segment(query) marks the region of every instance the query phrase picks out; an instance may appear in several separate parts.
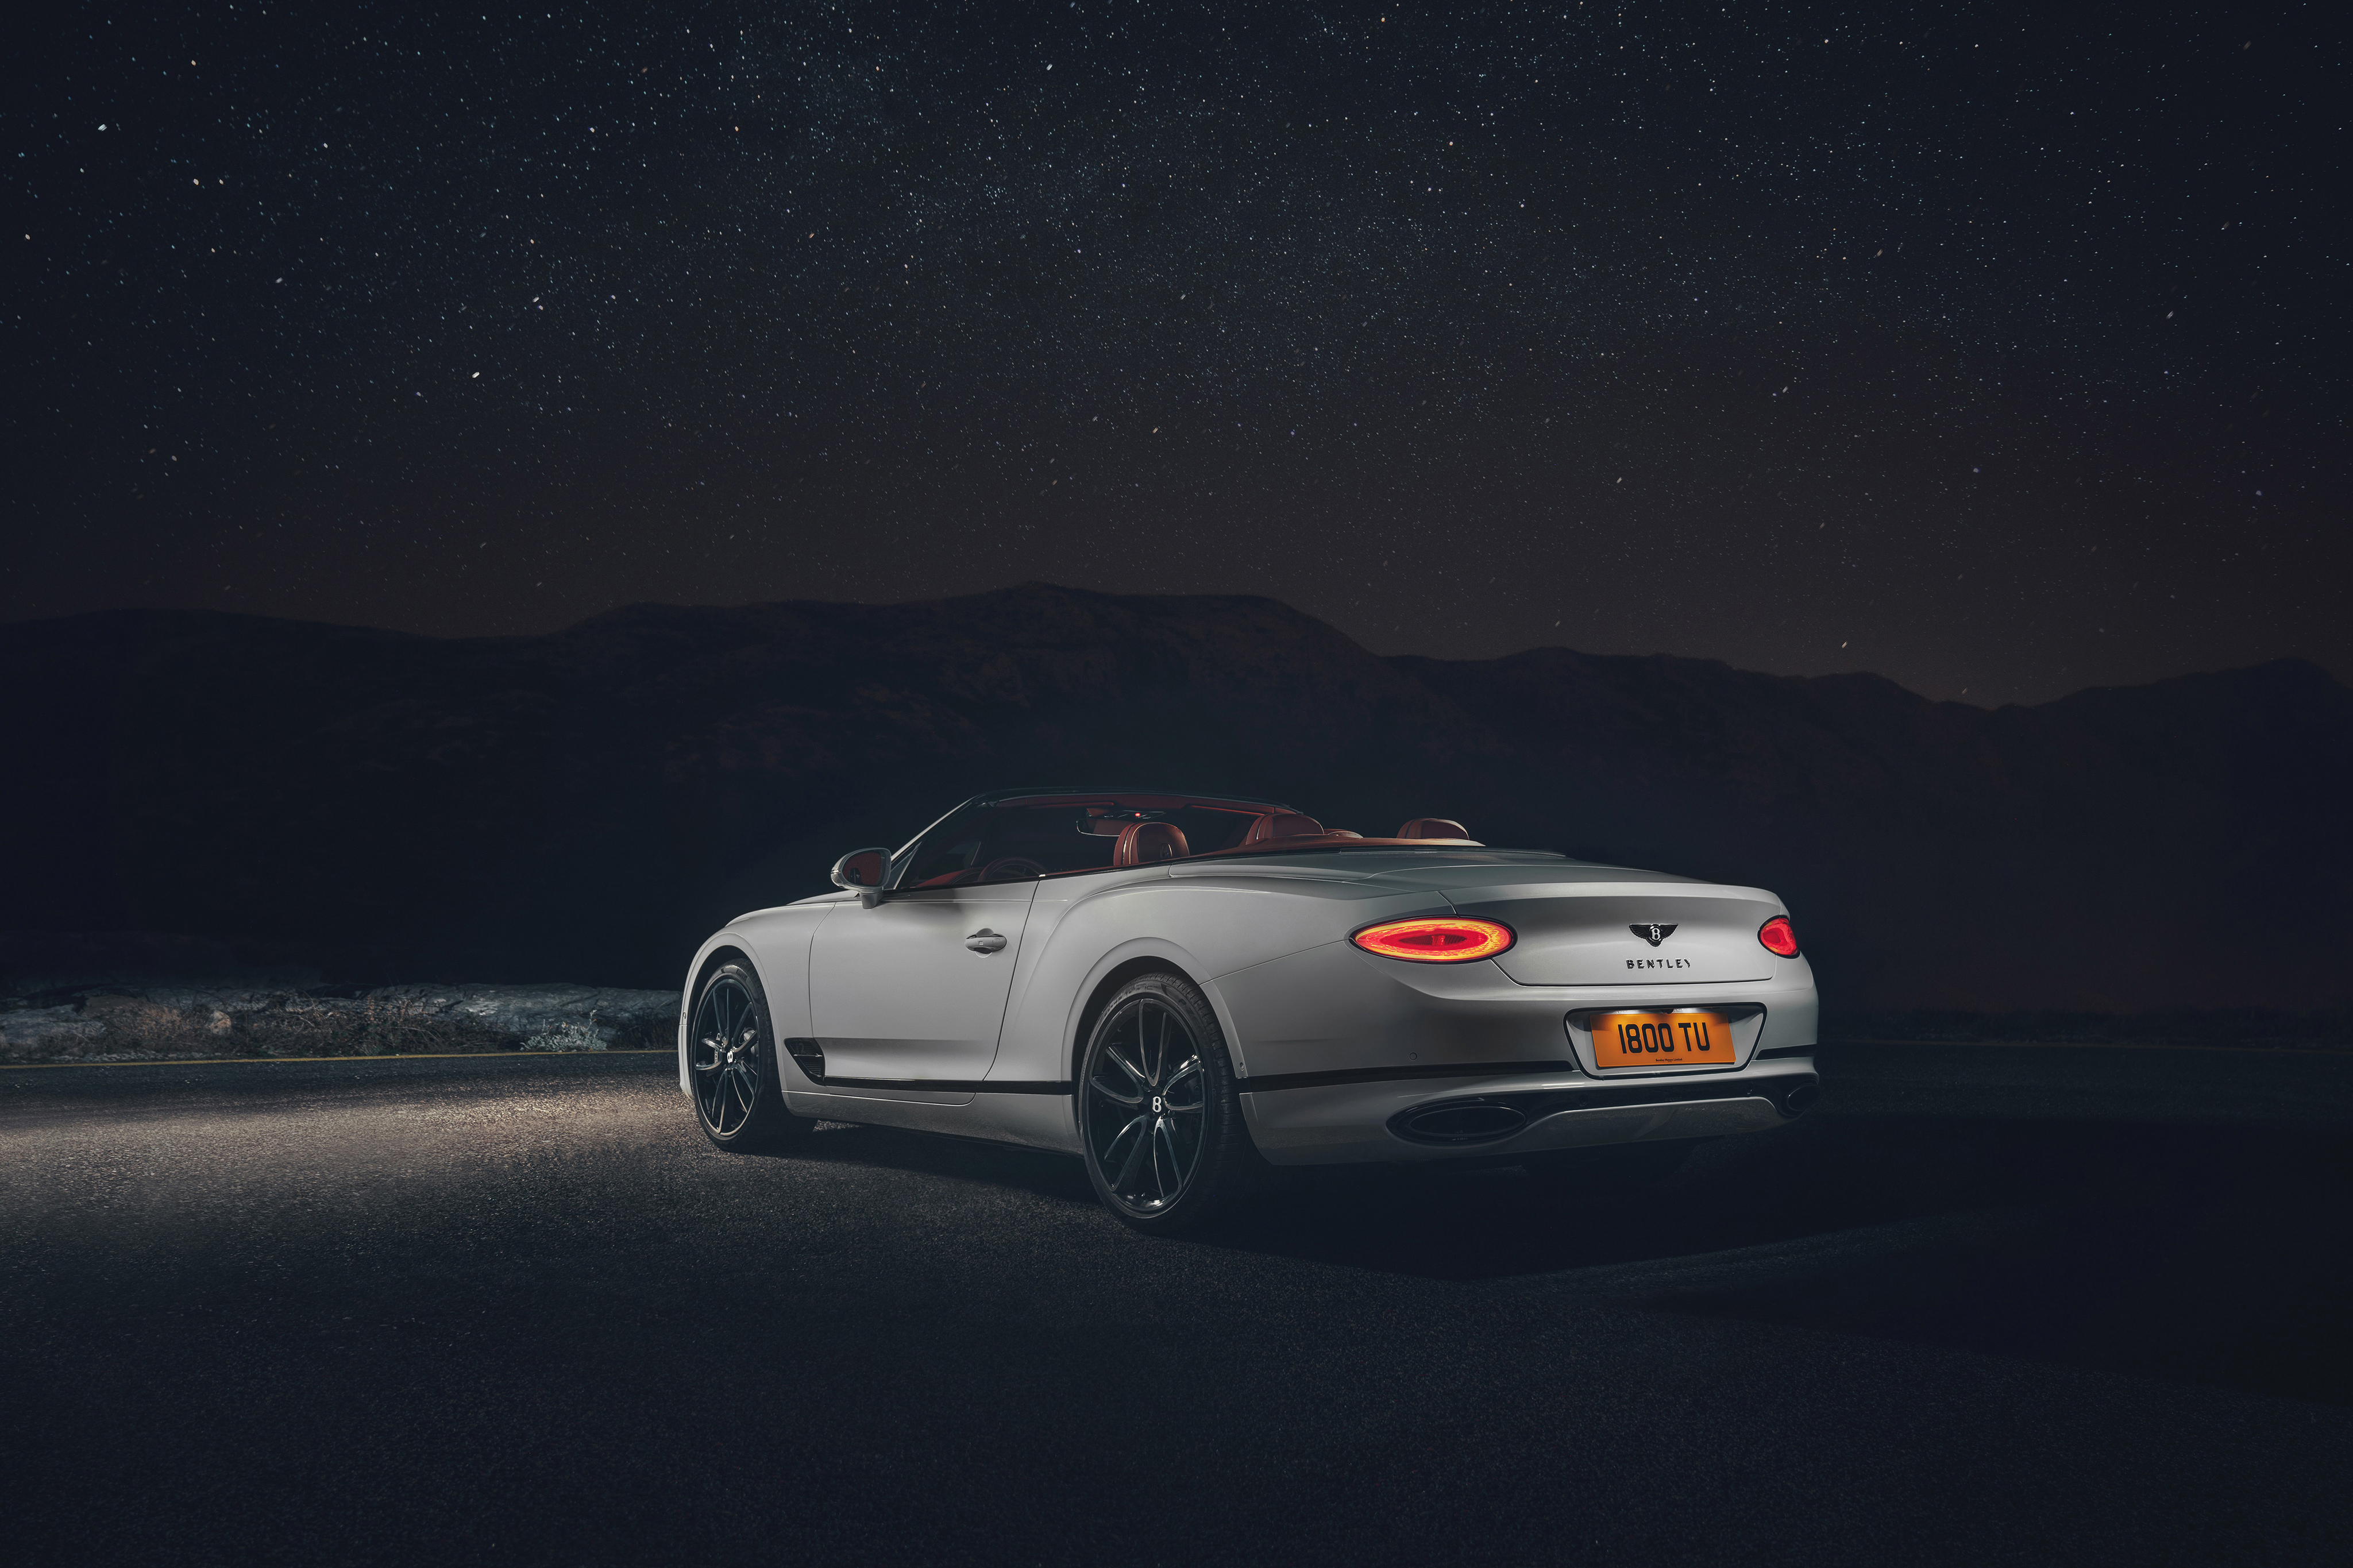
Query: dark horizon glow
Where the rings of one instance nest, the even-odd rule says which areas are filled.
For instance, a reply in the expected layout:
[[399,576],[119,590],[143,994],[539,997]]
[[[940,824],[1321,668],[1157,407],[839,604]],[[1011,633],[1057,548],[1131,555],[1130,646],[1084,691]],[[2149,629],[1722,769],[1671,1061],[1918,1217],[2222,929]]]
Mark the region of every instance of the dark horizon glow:
[[1569,5],[1546,16],[1155,9],[1086,0],[1077,5],[423,16],[359,5],[320,16],[232,5],[54,22],[23,45],[41,69],[16,100],[9,414],[12,524],[0,536],[0,619],[137,605],[221,609],[452,636],[543,633],[628,602],[909,601],[1047,580],[1105,593],[1263,593],[1325,620],[1374,651],[1481,658],[1542,646],[1700,657],[1788,674],[1873,669],[1926,695],[1991,705],[2298,654],[2348,679],[2348,299],[2342,26],[2326,6],[2236,14],[1919,5],[1705,16]]

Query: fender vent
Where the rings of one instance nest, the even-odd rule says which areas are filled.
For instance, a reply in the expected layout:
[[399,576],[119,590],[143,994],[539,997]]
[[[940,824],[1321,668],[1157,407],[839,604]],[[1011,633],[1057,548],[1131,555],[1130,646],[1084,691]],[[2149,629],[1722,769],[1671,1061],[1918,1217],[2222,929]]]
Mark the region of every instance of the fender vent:
[[818,1039],[787,1037],[782,1042],[787,1052],[811,1083],[822,1086],[825,1082],[825,1059],[821,1044]]
[[1526,1122],[1525,1112],[1511,1104],[1474,1100],[1439,1101],[1409,1109],[1391,1120],[1390,1127],[1398,1136],[1419,1142],[1447,1144],[1471,1144],[1493,1142],[1510,1137]]

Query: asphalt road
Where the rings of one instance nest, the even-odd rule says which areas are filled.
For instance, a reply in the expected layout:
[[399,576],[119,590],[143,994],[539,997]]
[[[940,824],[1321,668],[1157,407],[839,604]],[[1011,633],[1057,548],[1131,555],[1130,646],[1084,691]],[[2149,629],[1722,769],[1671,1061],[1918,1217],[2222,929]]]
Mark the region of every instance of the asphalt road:
[[1713,1146],[1662,1191],[1548,1206],[1514,1170],[1314,1180],[1198,1241],[1141,1240],[1100,1212],[1071,1162],[874,1129],[827,1129],[796,1157],[723,1156],[700,1139],[661,1058],[61,1069],[0,1072],[0,1485],[13,1563],[2341,1563],[2353,1558],[2353,1057],[1858,1046],[1825,1054],[1826,1105],[1788,1131]]

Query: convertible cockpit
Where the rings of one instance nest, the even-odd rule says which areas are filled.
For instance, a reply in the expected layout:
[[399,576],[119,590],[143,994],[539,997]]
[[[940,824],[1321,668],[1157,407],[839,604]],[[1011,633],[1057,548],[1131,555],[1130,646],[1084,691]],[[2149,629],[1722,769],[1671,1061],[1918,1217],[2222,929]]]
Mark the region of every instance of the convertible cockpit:
[[1462,826],[1450,819],[1419,816],[1404,824],[1392,837],[1372,837],[1332,827],[1281,804],[1161,795],[1073,794],[973,802],[934,826],[915,846],[895,885],[904,889],[952,887],[1020,880],[1212,856],[1287,852],[1322,847],[1473,846]]

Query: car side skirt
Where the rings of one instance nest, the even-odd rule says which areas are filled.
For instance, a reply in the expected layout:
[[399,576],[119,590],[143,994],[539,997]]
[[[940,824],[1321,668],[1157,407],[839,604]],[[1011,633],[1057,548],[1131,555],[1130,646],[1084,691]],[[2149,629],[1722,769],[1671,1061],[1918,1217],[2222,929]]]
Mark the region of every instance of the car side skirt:
[[933,1082],[849,1089],[830,1079],[823,1090],[787,1085],[786,1104],[796,1114],[820,1120],[950,1134],[1073,1154],[1081,1152],[1069,1084],[954,1085]]

